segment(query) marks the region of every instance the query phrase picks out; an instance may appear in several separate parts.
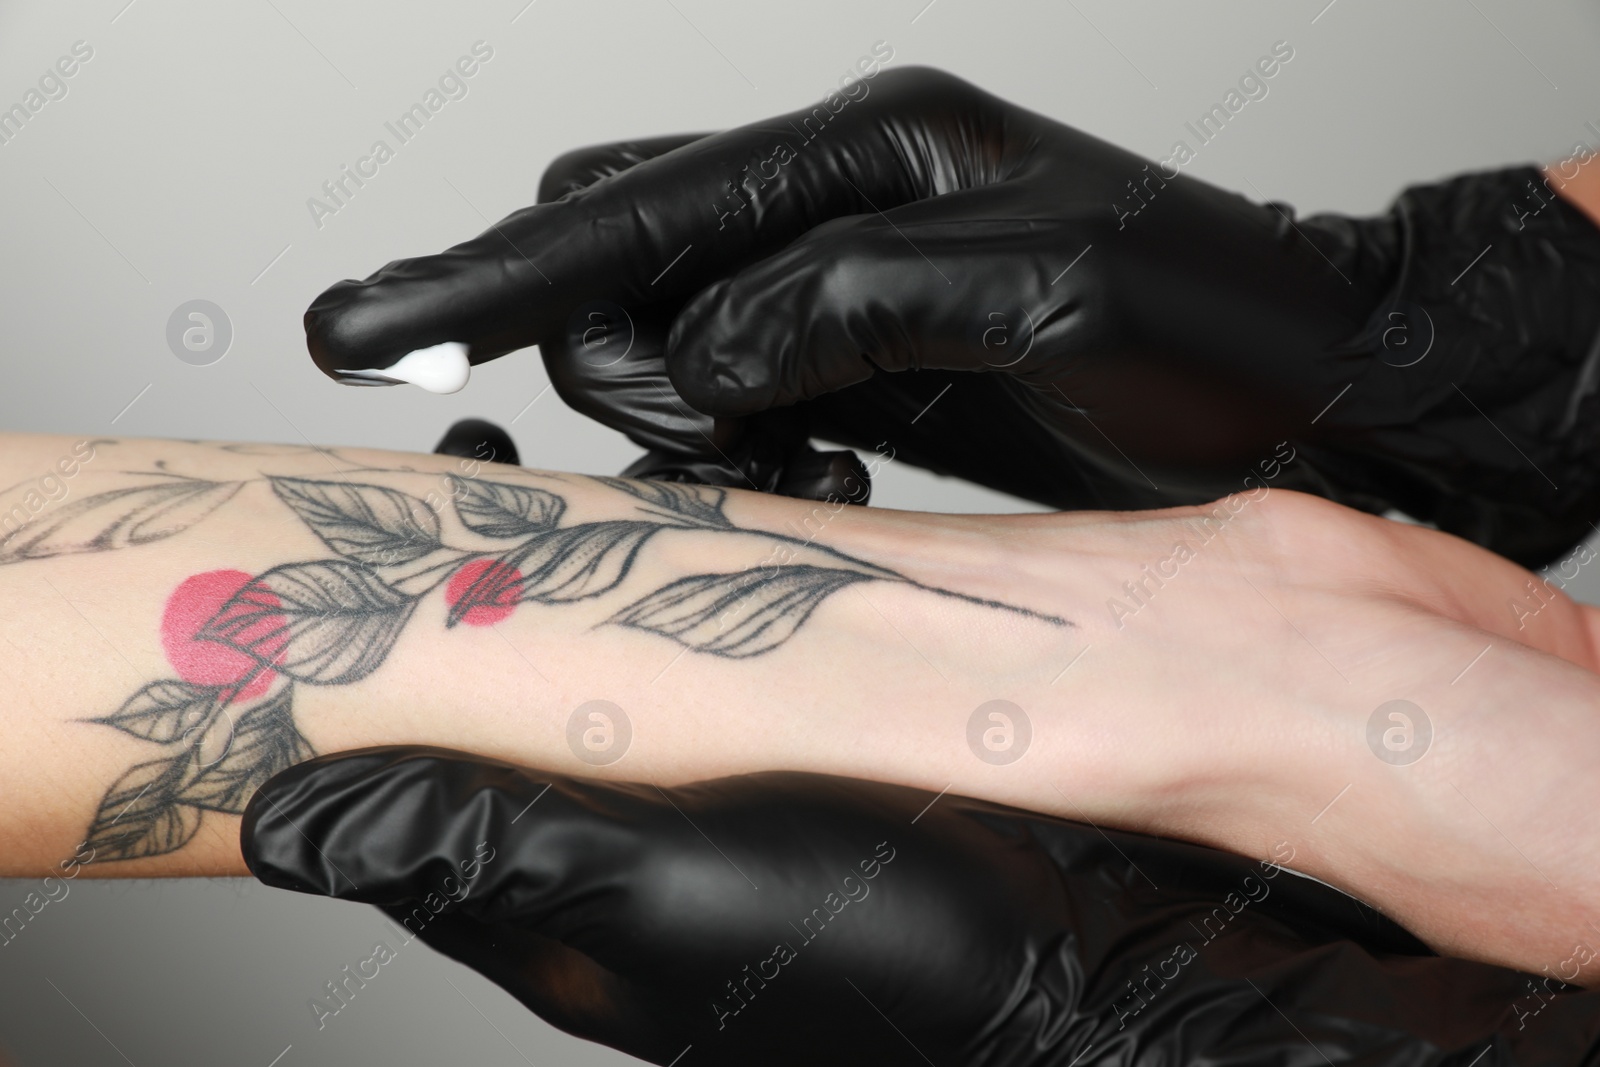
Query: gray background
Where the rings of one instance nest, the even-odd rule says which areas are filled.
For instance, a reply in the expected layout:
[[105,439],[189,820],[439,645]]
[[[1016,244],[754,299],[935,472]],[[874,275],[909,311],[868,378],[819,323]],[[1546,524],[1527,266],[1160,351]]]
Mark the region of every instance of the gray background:
[[[307,0],[106,0],[20,4],[0,5],[0,106],[8,106],[80,38],[96,53],[12,143],[0,146],[0,426],[3,430],[344,443],[425,450],[454,419],[472,414],[509,423],[529,465],[610,474],[636,455],[625,439],[562,408],[531,351],[477,369],[467,391],[441,398],[410,389],[341,390],[314,369],[304,354],[299,313],[331,281],[457,242],[532,199],[542,167],[564,149],[613,138],[729,126],[815,102],[879,39],[894,47],[894,64],[938,64],[1018,102],[1156,158],[1277,39],[1292,43],[1296,57],[1188,168],[1192,175],[1309,210],[1377,211],[1401,185],[1471,168],[1563,157],[1600,117],[1600,11],[1578,0],[1414,0],[1402,6],[1366,0],[1000,2],[996,0],[863,0],[758,5],[721,0],[518,0],[430,5],[408,0],[331,5]],[[306,1002],[344,966],[369,956],[374,940],[398,941],[374,911],[287,895],[247,882],[79,883],[0,952],[0,1039],[21,1064],[258,1065],[461,1063],[622,1063],[624,1058],[553,1032],[489,983],[413,944],[320,1033]],[[480,38],[496,53],[456,99],[319,230],[304,203]],[[876,484],[875,504],[945,510],[1018,510],[1027,504],[892,465]],[[168,314],[191,298],[220,304],[234,325],[231,351],[211,367],[180,363],[164,342]],[[0,913],[21,902],[29,884],[0,881]]]

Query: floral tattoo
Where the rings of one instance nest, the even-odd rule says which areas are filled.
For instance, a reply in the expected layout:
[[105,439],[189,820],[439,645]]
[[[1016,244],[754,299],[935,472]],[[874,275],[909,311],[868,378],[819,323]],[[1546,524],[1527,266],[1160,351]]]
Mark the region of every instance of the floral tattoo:
[[[675,533],[756,536],[805,547],[818,562],[789,562],[680,577],[626,602],[600,623],[656,634],[696,652],[733,659],[768,654],[791,638],[824,599],[847,586],[870,581],[898,583],[1066,627],[1063,619],[922,584],[894,571],[799,538],[736,526],[724,512],[725,491],[702,485],[593,479],[631,500],[629,517],[563,524],[568,501],[548,488],[449,475],[454,516],[478,547],[450,543],[439,515],[425,499],[382,485],[266,475],[273,492],[334,554],[327,558],[282,564],[259,574],[217,570],[191,576],[167,600],[160,638],[178,677],[151,681],[110,714],[90,719],[161,747],[162,755],[131,767],[106,790],[85,841],[99,859],[128,859],[174,852],[194,837],[206,811],[240,815],[255,790],[277,772],[317,754],[295,724],[293,700],[297,685],[348,685],[380,668],[423,598],[441,590],[448,609],[445,626],[496,624],[525,603],[555,606],[596,599],[620,590],[648,541]],[[0,542],[0,564],[140,545],[180,533],[226,503],[247,483],[191,479],[163,470],[145,473],[152,482],[83,498]]]

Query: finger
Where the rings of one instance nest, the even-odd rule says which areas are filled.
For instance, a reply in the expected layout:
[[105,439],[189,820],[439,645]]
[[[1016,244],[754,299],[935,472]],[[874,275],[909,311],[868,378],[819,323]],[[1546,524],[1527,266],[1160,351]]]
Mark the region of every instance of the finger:
[[1091,281],[1053,288],[1045,264],[1055,261],[1052,252],[1081,238],[984,218],[1003,206],[988,188],[886,212],[836,221],[813,230],[782,251],[704,289],[677,315],[667,340],[666,364],[670,381],[693,407],[715,417],[736,417],[821,396],[866,381],[878,373],[920,369],[1024,372],[1037,335],[1047,336],[1052,346],[1088,345],[1103,318],[1104,301]]
[[820,500],[832,498],[866,502],[865,469],[848,453],[819,453],[810,447],[807,421],[794,412],[767,413],[745,420],[714,419],[691,408],[670,384],[662,354],[672,317],[665,309],[649,308],[630,314],[611,302],[595,301],[581,309],[561,338],[541,346],[552,384],[567,406],[623,433],[648,452],[625,471],[623,476],[718,485]]
[[[619,974],[641,966],[651,970],[697,946],[708,954],[693,965],[680,958],[679,967],[724,965],[728,959],[709,952],[720,936],[736,953],[754,946],[749,936],[730,937],[730,925],[750,926],[766,935],[761,904],[746,876],[700,836],[680,809],[653,787],[540,777],[513,765],[440,749],[393,746],[310,760],[268,780],[247,805],[240,834],[247,866],[260,881],[278,888],[401,909],[414,918],[413,929],[449,914],[489,924],[506,924],[560,941]],[[663,915],[671,919],[672,930],[659,930]]]
[[[846,499],[855,504],[866,504],[870,493],[870,476],[854,453],[847,451],[819,452],[806,444],[773,467],[775,482],[772,490],[782,495],[815,500]],[[692,455],[651,451],[623,472],[624,477],[693,482],[742,488],[750,480],[749,465],[742,469],[721,460]],[[432,451],[436,454],[515,465],[521,462],[515,444],[504,429],[485,419],[461,419],[450,427]]]
[[[541,349],[555,391],[570,407],[620,431],[648,452],[623,472],[623,476],[767,490],[819,499],[842,489],[842,475],[829,479],[838,462],[823,470],[801,434],[752,434],[749,428],[706,416],[685,405],[668,383],[663,356],[666,335],[678,305],[658,305],[629,312],[609,302],[596,301],[578,309],[560,337],[542,342]],[[540,184],[539,202],[549,202],[708,135],[695,133],[580,148],[557,158],[547,169]]]
[[[853,451],[819,451],[808,443],[769,464],[759,457],[739,464],[723,458],[661,450],[651,450],[623,470],[622,477],[744,488],[752,486],[784,496],[817,501],[844,501],[864,506],[870,498],[870,473]],[[745,450],[736,448],[731,451],[745,458]]]
[[[435,911],[493,900],[496,907],[517,909],[531,900],[562,900],[569,873],[580,868],[574,850],[587,862],[624,865],[639,843],[625,822],[602,819],[591,812],[601,800],[616,812],[638,807],[637,787],[588,785],[533,774],[515,765],[442,749],[395,746],[319,758],[294,766],[266,782],[246,807],[240,842],[251,873],[267,884],[291,890],[380,905],[419,900]],[[495,862],[510,842],[519,847],[513,860]],[[538,817],[523,817],[539,803]]]
[[468,418],[458,421],[451,426],[433,449],[434,453],[481,461],[520,465],[518,450],[507,432],[496,424],[485,420]]
[[[248,802],[241,826],[241,849],[252,874],[268,885],[300,892],[377,904],[397,904],[435,891],[445,877],[457,877],[457,856],[476,858],[475,842],[467,841],[467,824],[453,818],[472,795],[456,788],[456,779],[430,778],[433,790],[413,789],[419,774],[426,775],[447,762],[445,755],[428,749],[378,748],[305,761],[269,779]],[[483,763],[481,774],[498,776],[509,790],[521,786],[520,775]]]
[[[390,747],[314,759],[270,778],[246,806],[240,844],[251,872],[267,885],[342,899],[505,923],[557,939],[617,973],[717,970],[742,953],[770,947],[774,909],[786,914],[829,891],[838,866],[850,867],[881,838],[882,813],[915,806],[916,792],[858,783],[852,788],[793,775],[720,780],[663,792],[655,787],[541,776],[507,763],[434,748]],[[866,811],[852,799],[864,791],[876,798]]]
[[[706,136],[702,134],[672,135],[584,147],[567,152],[552,162],[542,176],[537,197],[537,203],[551,202],[648,159]],[[392,364],[388,374],[379,374],[372,368],[363,376],[342,378],[347,384],[394,384],[398,381],[409,381],[440,392],[453,392],[465,384],[467,367],[454,365],[465,356],[465,347],[447,342],[418,352],[414,350],[406,363],[421,363],[408,374]],[[314,360],[327,372],[313,329],[313,316],[309,310],[304,319]],[[379,275],[402,268],[406,261],[393,261],[380,270]],[[354,283],[347,281],[338,284],[322,296]],[[328,328],[329,322],[319,318],[318,330]],[[440,380],[450,387],[435,384]]]
[[821,221],[933,195],[988,169],[949,163],[946,146],[954,136],[963,147],[981,131],[999,128],[1004,103],[943,72],[909,68],[889,71],[830,95],[823,104],[693,141],[549,202],[517,211],[475,238],[438,255],[399,261],[362,281],[343,281],[320,296],[305,315],[308,345],[319,367],[335,378],[369,382],[412,352],[452,342],[466,343],[474,363],[557,336],[580,304],[602,298],[628,308],[685,299],[713,279],[781,248]]
[[548,203],[587,187],[600,179],[610,177],[643,162],[709,136],[709,132],[689,134],[677,134],[608,143],[571,150],[559,156],[548,165],[539,183],[537,203]]
[[665,308],[638,309],[632,314],[610,301],[593,301],[577,309],[565,333],[540,345],[549,378],[558,395],[572,409],[625,434],[635,444],[654,453],[678,455],[689,461],[667,473],[655,462],[626,472],[629,477],[656,477],[746,488],[767,489],[775,480],[755,457],[734,455],[749,447],[734,448],[744,429],[732,420],[717,420],[694,410],[679,397],[668,381],[662,353],[673,310]]
[[842,501],[858,505],[866,505],[870,499],[871,479],[866,467],[855,453],[849,450],[821,451],[808,446],[803,451],[792,456],[785,465],[782,476],[775,490],[779,495],[818,501]]
[[[613,304],[597,300],[575,311],[561,335],[543,341],[541,351],[555,391],[568,406],[619,431],[644,448],[687,447],[696,450],[709,450],[703,442],[729,442],[733,428],[683,406],[667,384],[661,353],[673,309],[636,309],[633,315]],[[623,141],[575,149],[556,158],[543,172],[536,202],[546,204],[709,135],[700,133]]]
[[569,407],[621,432],[640,447],[715,455],[738,436],[736,424],[697,412],[679,397],[668,381],[663,354],[674,308],[659,306],[628,310],[610,300],[589,301],[577,308],[564,331],[540,345],[552,386]]
[[[654,864],[681,884],[697,883],[701,897],[745,895],[751,884],[705,841],[664,793],[654,787],[539,775],[513,764],[444,749],[415,746],[390,746],[316,758],[280,772],[260,788],[247,806],[241,828],[241,844],[248,868],[264,883],[291,890],[380,905],[420,902],[434,912],[452,911],[492,922],[514,917],[520,926],[560,938],[599,936],[613,923],[638,923],[626,886],[655,884],[638,873]],[[678,792],[682,804],[716,806],[723,788],[740,788],[706,785]]]
[[569,407],[619,431],[648,452],[625,476],[684,481],[776,492],[792,455],[809,452],[804,422],[794,417],[737,420],[715,419],[687,405],[668,381],[663,353],[667,334],[678,305],[655,305],[629,311],[610,301],[596,300],[578,307],[563,334],[540,345],[552,386]]

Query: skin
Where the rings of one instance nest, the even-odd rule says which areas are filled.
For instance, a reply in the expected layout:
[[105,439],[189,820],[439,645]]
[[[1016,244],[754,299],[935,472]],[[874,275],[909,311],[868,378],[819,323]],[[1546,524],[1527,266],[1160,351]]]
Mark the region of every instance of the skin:
[[1545,176],[1557,193],[1577,207],[1596,225],[1600,225],[1600,169],[1590,165],[1593,161],[1592,157],[1587,163],[1575,158],[1548,165],[1543,170]]
[[[1587,981],[1600,974],[1600,954],[1575,960],[1575,947],[1600,945],[1600,838],[1581,814],[1599,806],[1600,614],[1543,585],[1532,599],[1528,572],[1452,536],[1374,518],[1262,482],[1214,507],[1128,513],[950,516],[842,507],[729,491],[724,512],[746,534],[672,531],[648,542],[627,582],[604,596],[569,604],[522,603],[494,626],[448,626],[440,589],[424,598],[383,664],[354,684],[297,686],[294,721],[318,753],[400,742],[449,746],[566,773],[670,784],[758,770],[791,769],[864,777],[985,798],[1078,820],[1194,840],[1262,859],[1293,848],[1294,866],[1375,904],[1441,951]],[[248,456],[193,442],[100,442],[39,520],[95,493],[149,482],[156,464],[189,477],[247,481],[232,497],[180,532],[139,546],[0,564],[0,672],[9,682],[0,755],[0,875],[60,877],[110,783],[160,747],[85,719],[110,714],[144,684],[174,675],[159,635],[164,604],[191,575],[327,558],[331,554],[261,478],[264,473],[336,483],[382,483],[421,497],[459,476],[560,492],[574,521],[637,515],[637,499],[588,479],[438,457],[350,450]],[[659,634],[603,624],[632,596],[689,574],[735,571],[772,560],[775,533],[815,532],[794,561],[852,558],[892,568],[922,584],[868,580],[829,595],[787,642],[738,660],[686,649]],[[138,860],[93,860],[75,871],[117,876],[243,874],[235,817],[211,813],[183,848]],[[632,747],[609,767],[582,764],[567,745],[567,716],[593,698],[616,702],[632,720]],[[1413,700],[1432,720],[1433,742],[1420,761],[1398,767],[1377,758],[1365,739],[1373,710],[1393,699]],[[966,739],[973,709],[998,698],[1024,708],[1034,734],[1023,758],[1001,766],[976,758]],[[2,484],[35,485],[77,439],[8,434],[0,446]],[[1196,533],[1204,516],[1221,514],[1210,541]],[[1145,581],[1138,611],[1132,609],[1125,583]],[[16,488],[0,497],[0,514],[22,496]],[[1170,574],[1158,587],[1145,565]],[[445,507],[446,535],[461,535]],[[1179,542],[1194,552],[1172,563]]]

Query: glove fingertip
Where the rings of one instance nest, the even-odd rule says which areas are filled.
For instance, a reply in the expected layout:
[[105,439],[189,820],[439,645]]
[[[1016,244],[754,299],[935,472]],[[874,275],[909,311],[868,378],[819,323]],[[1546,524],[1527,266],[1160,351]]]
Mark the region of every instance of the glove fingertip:
[[333,892],[332,880],[326,877],[327,872],[316,870],[314,846],[295,830],[293,822],[284,812],[282,806],[268,792],[270,782],[253,796],[245,810],[240,832],[240,847],[247,868],[257,880],[271,887],[315,895],[329,895]]
[[871,496],[871,475],[855,452],[848,450],[823,452],[809,449],[790,459],[775,490],[779,495],[826,502],[840,501],[866,506]]
[[451,425],[433,449],[433,453],[487,462],[493,462],[511,465],[520,465],[519,451],[508,432],[497,424],[481,419],[467,417]]
[[342,317],[340,310],[344,288],[351,283],[344,281],[330,287],[304,312],[302,319],[308,353],[319,370],[336,381],[343,378],[342,370],[362,364],[363,360],[353,351],[352,339],[341,329]]
[[317,757],[283,770],[259,787],[245,806],[240,829],[241,852],[252,875],[265,884],[293,891],[339,897],[359,888],[328,854],[329,842],[318,838],[340,825],[340,812],[353,790],[396,761],[397,748],[383,748]]

